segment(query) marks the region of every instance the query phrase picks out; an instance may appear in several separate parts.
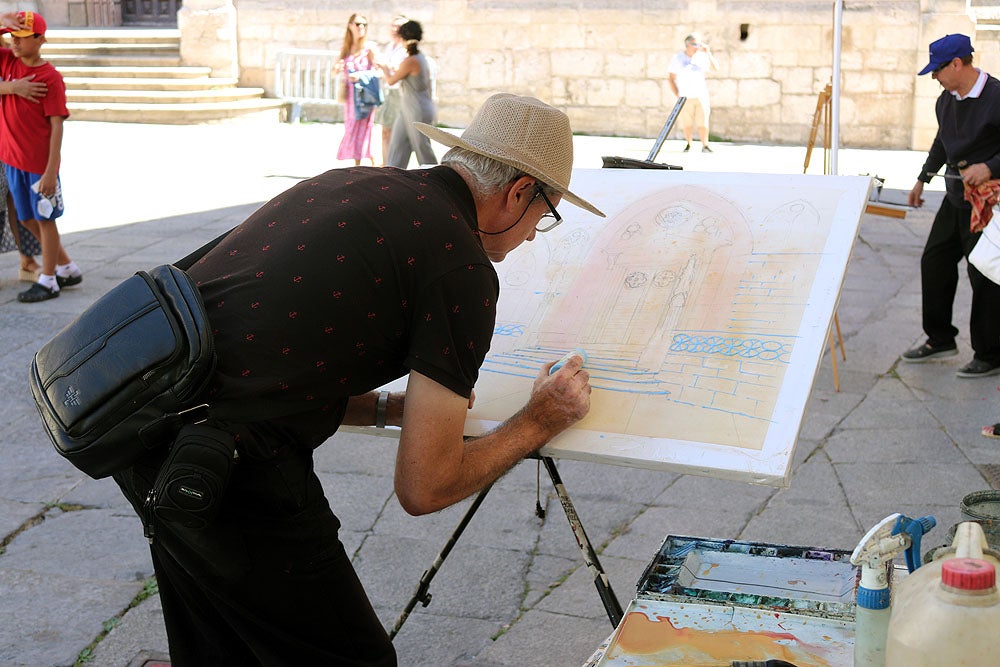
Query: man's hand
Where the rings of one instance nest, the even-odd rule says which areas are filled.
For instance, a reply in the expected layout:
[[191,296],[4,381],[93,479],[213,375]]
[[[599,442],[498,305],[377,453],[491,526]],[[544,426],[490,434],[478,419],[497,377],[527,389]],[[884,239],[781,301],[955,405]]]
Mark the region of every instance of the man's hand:
[[466,417],[471,401],[413,370],[409,375],[400,442],[396,459],[395,488],[399,502],[408,513],[418,515],[436,511],[455,503],[493,482],[510,468],[586,415],[590,406],[589,374],[581,368],[583,359],[573,356],[557,373],[547,375],[554,362],[543,366],[535,381],[528,403],[514,415],[488,434],[466,441],[463,436]]
[[992,174],[988,166],[984,163],[976,163],[967,167],[960,171],[963,182],[973,189],[986,182],[992,178]]
[[523,415],[551,433],[551,438],[568,428],[585,417],[590,410],[590,396],[592,389],[589,382],[589,373],[582,368],[584,361],[579,355],[573,355],[556,373],[548,375],[556,361],[544,365],[535,380],[530,398],[523,411]]
[[922,181],[918,180],[909,193],[908,198],[908,203],[910,207],[918,208],[922,206],[924,202],[922,195],[924,184]]
[[47,85],[42,82],[38,82],[32,81],[36,75],[32,74],[26,77],[8,82],[10,93],[18,95],[34,103],[38,103],[40,98],[44,97],[47,93]]

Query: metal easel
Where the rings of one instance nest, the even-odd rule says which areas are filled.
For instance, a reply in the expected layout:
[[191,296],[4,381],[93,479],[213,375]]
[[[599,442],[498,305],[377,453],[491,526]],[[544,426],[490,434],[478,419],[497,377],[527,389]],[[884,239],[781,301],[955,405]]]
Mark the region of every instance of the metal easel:
[[661,149],[670,131],[673,127],[686,101],[686,97],[679,97],[674,107],[664,125],[657,139],[645,160],[640,160],[615,156],[602,156],[603,168],[618,168],[663,169],[682,170],[681,166],[672,165],[664,163],[658,163],[654,161]]
[[[623,610],[610,584],[609,580],[589,539],[555,465],[555,461],[550,457],[536,455],[529,457],[539,459],[549,475],[582,554],[585,565],[592,576],[599,595],[613,627],[617,627],[623,617]],[[480,491],[429,568],[423,573],[414,592],[389,634],[390,641],[395,637],[418,602],[427,607],[433,598],[429,590],[430,584],[492,487],[491,485]]]

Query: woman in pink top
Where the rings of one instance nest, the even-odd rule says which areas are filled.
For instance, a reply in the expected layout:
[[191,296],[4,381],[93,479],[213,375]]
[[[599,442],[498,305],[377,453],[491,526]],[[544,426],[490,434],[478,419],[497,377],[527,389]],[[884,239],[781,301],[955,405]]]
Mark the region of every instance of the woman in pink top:
[[354,82],[357,78],[357,73],[374,69],[375,65],[375,54],[367,45],[368,19],[360,13],[353,13],[349,19],[339,59],[336,65],[336,72],[341,74],[344,104],[344,135],[338,150],[337,159],[342,160],[353,159],[356,165],[360,165],[362,158],[374,161],[371,151],[371,138],[374,120],[374,113],[362,118],[355,117],[354,94]]

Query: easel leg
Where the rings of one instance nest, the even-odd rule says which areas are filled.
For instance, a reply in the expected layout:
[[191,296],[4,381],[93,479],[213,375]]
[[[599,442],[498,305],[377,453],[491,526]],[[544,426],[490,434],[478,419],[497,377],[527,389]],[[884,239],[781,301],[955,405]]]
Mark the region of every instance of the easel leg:
[[679,97],[676,103],[646,159],[647,163],[655,160],[662,146],[674,124],[686,101],[686,97]]
[[833,379],[835,391],[839,393],[839,378],[834,337],[833,331],[829,331],[828,337],[832,371],[833,373]]
[[492,484],[480,491],[447,542],[437,556],[429,569],[424,572],[411,598],[389,633],[389,639],[392,640],[397,634],[418,602],[425,607],[429,605],[432,595],[428,592],[430,583],[453,548],[492,487]]
[[[592,576],[600,597],[613,627],[617,627],[623,616],[623,611],[579,518],[553,461],[550,457],[539,457],[545,466],[570,525],[572,531],[583,556],[584,562]],[[484,500],[492,486],[489,486],[480,491],[431,565],[423,574],[413,594],[389,634],[390,641],[396,636],[418,602],[427,607],[432,599],[429,588],[431,582]]]
[[834,322],[836,331],[837,339],[838,344],[841,351],[841,356],[843,361],[846,361],[846,352],[844,348],[844,344],[843,340],[840,326],[839,322],[839,318],[836,312],[834,314]]
[[585,564],[593,578],[600,597],[613,627],[617,627],[623,616],[623,611],[619,602],[602,567],[565,488],[552,458],[542,456],[541,460],[545,466],[564,510],[584,559]]

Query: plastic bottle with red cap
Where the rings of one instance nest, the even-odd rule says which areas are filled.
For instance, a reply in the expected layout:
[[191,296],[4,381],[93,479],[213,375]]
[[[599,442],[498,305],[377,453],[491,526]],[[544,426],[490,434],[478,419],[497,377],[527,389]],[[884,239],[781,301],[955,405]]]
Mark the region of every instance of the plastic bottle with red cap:
[[886,652],[886,667],[974,667],[1000,664],[1000,597],[996,585],[996,567],[992,561],[979,558],[958,557],[944,560],[938,569],[927,569],[928,576],[920,578],[922,567],[910,575],[906,595],[892,601],[892,614],[889,625]]

